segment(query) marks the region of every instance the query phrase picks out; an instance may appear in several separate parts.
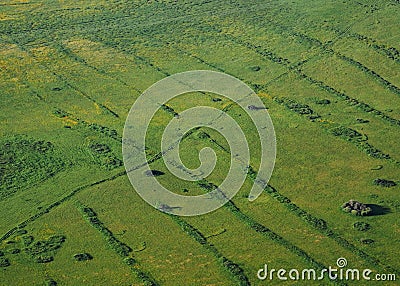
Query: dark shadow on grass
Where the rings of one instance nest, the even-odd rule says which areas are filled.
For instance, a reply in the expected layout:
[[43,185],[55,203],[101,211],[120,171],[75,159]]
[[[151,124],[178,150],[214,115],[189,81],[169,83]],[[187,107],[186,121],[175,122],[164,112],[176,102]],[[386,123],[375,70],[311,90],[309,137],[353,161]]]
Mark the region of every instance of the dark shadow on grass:
[[370,207],[372,211],[370,215],[372,216],[383,215],[387,214],[391,212],[390,208],[389,208],[385,206],[381,206],[376,204],[367,204],[367,207]]

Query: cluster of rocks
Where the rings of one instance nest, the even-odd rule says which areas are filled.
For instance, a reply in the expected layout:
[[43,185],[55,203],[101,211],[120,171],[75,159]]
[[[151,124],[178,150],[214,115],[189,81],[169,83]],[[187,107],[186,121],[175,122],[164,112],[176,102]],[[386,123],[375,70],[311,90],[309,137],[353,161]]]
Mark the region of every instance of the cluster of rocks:
[[346,212],[350,213],[354,215],[361,216],[365,216],[371,214],[372,210],[371,208],[364,204],[360,202],[354,200],[350,200],[342,205],[342,210]]

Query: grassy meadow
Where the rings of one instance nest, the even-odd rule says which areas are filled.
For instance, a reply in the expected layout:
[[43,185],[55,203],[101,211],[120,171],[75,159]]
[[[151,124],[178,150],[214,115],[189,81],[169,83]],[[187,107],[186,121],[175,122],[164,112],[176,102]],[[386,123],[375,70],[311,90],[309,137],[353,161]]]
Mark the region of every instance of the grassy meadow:
[[[394,274],[400,280],[400,259],[397,253],[400,245],[400,37],[400,2],[395,0],[291,1],[174,1],[170,0],[148,1],[109,0],[63,1],[2,0],[0,8],[0,285],[320,285],[398,285],[399,281],[346,281],[342,280],[301,281],[259,280],[256,272],[266,264],[271,268],[321,270],[336,265],[337,258],[346,257],[349,268],[370,269],[376,274]],[[135,100],[154,83],[170,75],[190,70],[209,70],[223,72],[238,78],[250,86],[265,105],[274,124],[277,142],[277,155],[274,170],[268,186],[256,201],[250,203],[247,198],[254,180],[251,171],[236,196],[220,209],[208,214],[192,217],[179,217],[160,212],[141,199],[128,180],[122,158],[122,135],[126,117]],[[175,98],[159,109],[151,121],[146,140],[146,153],[151,168],[164,172],[156,180],[179,195],[201,195],[221,183],[229,172],[230,161],[229,144],[222,135],[206,126],[194,130],[179,144],[180,155],[187,168],[197,168],[200,164],[198,152],[205,147],[212,147],[218,158],[215,170],[200,182],[183,182],[168,171],[160,154],[162,133],[174,115],[195,106],[208,106],[223,110],[242,127],[250,148],[250,167],[255,171],[259,169],[261,152],[257,131],[244,110],[223,96],[205,93],[189,93]],[[342,211],[340,206],[352,198],[373,207],[372,216],[356,216]],[[386,187],[376,183],[376,179],[390,181],[394,185]]]

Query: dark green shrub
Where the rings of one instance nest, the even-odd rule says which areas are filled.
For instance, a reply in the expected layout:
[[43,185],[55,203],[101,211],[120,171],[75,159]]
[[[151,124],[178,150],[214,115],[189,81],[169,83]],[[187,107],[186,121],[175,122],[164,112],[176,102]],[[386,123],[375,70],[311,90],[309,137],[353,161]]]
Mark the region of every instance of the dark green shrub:
[[97,216],[93,209],[92,209],[88,207],[83,207],[82,210],[84,214],[88,217],[95,217]]
[[370,244],[374,243],[374,240],[372,239],[367,238],[363,238],[359,240],[361,241],[360,242],[364,244]]
[[169,106],[164,104],[162,104],[161,107],[161,109],[165,111],[175,117],[177,117],[180,115],[176,112],[175,111],[175,110]]
[[63,110],[59,109],[55,109],[53,112],[54,115],[60,118],[62,118],[66,117],[70,115],[69,113]]
[[9,260],[3,256],[1,257],[0,258],[0,267],[7,267],[11,265]]
[[247,173],[250,179],[255,180],[257,177],[257,172],[251,167],[253,166],[248,166],[247,169]]
[[374,158],[381,159],[390,159],[390,155],[384,153],[378,149],[366,142],[359,142],[359,143],[358,147],[368,154],[370,156]]
[[14,248],[7,251],[9,254],[16,254],[20,253],[20,249],[16,248]]
[[93,259],[92,255],[91,255],[88,253],[79,253],[74,255],[74,259],[77,261],[86,261],[91,260]]
[[370,224],[369,224],[365,222],[357,222],[353,224],[353,226],[356,230],[361,231],[366,231],[370,229]]
[[321,105],[326,105],[331,103],[331,101],[327,99],[319,99],[318,101],[317,99],[315,103]]
[[207,133],[202,131],[200,133],[199,131],[197,137],[200,139],[209,139],[210,137],[211,136]]
[[250,70],[255,71],[260,71],[261,69],[261,67],[259,66],[252,66],[251,65]]
[[244,286],[251,285],[243,270],[240,266],[226,258],[222,256],[220,259],[224,268],[237,280],[238,280],[239,284],[237,285]]
[[28,233],[27,232],[25,229],[19,229],[15,234],[16,236],[20,236]]
[[350,141],[355,139],[362,138],[362,134],[353,129],[342,126],[339,126],[332,129],[331,130],[332,134],[335,136],[339,136],[345,139]]
[[98,154],[103,154],[111,152],[111,148],[108,145],[100,143],[94,143],[96,144],[91,144],[89,147],[92,151]]
[[102,165],[103,165],[107,168],[105,169],[111,170],[118,167],[122,166],[123,164],[122,160],[119,159],[114,156],[106,156],[102,161]]
[[390,188],[388,187],[393,187],[397,185],[397,183],[391,180],[389,180],[377,178],[373,181],[374,185],[385,187]]
[[65,241],[65,236],[59,235],[54,235],[56,236],[52,236],[46,240],[38,241],[37,241],[33,243],[31,242],[28,247],[25,248],[25,252],[35,259],[35,261],[41,263],[45,263],[49,262],[53,260],[53,256],[56,250],[60,248]]
[[35,257],[35,261],[38,263],[48,263],[53,261],[54,260],[53,256],[47,255],[40,255]]
[[136,260],[134,258],[128,257],[124,259],[124,261],[127,265],[132,266],[136,264]]
[[0,161],[1,165],[0,176],[0,200],[10,196],[20,190],[22,190],[27,186],[43,181],[53,176],[65,167],[65,163],[58,153],[53,151],[55,148],[51,142],[40,140],[38,141],[27,136],[19,135],[4,137],[0,140]]

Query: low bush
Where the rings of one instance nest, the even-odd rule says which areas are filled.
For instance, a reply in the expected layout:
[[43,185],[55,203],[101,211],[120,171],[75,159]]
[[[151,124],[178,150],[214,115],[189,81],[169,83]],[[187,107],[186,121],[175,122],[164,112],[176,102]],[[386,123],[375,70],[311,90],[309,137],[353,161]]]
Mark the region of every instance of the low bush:
[[356,139],[362,138],[362,134],[353,129],[342,126],[339,126],[331,129],[331,133],[335,136],[339,136],[349,141]]
[[372,239],[367,238],[363,238],[359,240],[361,241],[360,242],[364,244],[370,244],[374,243],[374,240]]
[[331,103],[331,101],[327,99],[319,99],[314,103],[321,105],[327,105]]
[[353,224],[354,229],[358,230],[359,231],[365,231],[369,230],[371,226],[369,226],[371,225],[365,222],[357,222]]
[[69,113],[63,110],[59,109],[55,109],[54,111],[53,109],[53,114],[58,117],[61,118],[62,118],[66,117],[70,115]]
[[244,286],[251,285],[243,270],[240,266],[226,258],[227,257],[221,257],[220,259],[223,266],[232,276],[238,280],[239,284],[237,285]]
[[53,261],[54,259],[54,257],[49,255],[40,255],[35,257],[35,261],[38,263],[48,263]]
[[28,246],[24,249],[26,253],[32,257],[36,262],[41,263],[47,263],[53,261],[54,257],[55,251],[59,249],[65,241],[65,236],[59,235],[54,235],[47,239],[48,240],[43,240],[34,242],[30,242]]
[[374,185],[385,187],[390,188],[388,187],[393,187],[397,185],[397,183],[391,180],[389,180],[377,178],[373,181]]
[[127,265],[132,266],[136,264],[136,260],[134,258],[128,257],[124,259],[124,261]]
[[1,257],[0,258],[0,267],[7,267],[11,265],[9,260],[3,256]]
[[175,110],[169,106],[164,104],[162,104],[161,107],[161,109],[175,117],[177,117],[180,115],[176,112],[175,111]]
[[12,248],[14,249],[9,249],[7,252],[10,254],[17,254],[21,252],[20,249],[16,248]]
[[94,152],[100,154],[108,153],[112,150],[111,149],[108,145],[100,143],[96,143],[92,144],[88,147]]
[[93,259],[92,255],[91,255],[88,253],[79,253],[74,255],[74,259],[77,261],[86,261],[91,260]]
[[255,71],[260,71],[261,69],[261,67],[259,66],[252,66],[251,65],[250,70]]

